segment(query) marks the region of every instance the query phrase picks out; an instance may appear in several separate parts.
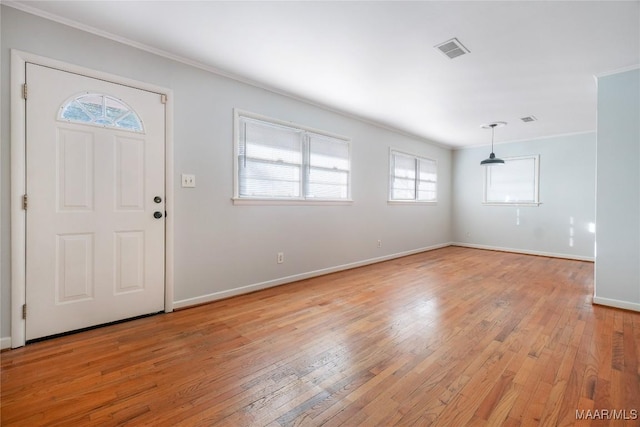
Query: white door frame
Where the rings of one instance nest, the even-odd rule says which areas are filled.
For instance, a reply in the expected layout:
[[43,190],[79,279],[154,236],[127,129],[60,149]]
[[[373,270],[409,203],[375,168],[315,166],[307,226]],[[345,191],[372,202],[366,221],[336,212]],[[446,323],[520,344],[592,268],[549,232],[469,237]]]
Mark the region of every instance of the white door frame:
[[167,101],[165,111],[165,195],[167,215],[165,221],[165,312],[173,312],[174,286],[174,239],[173,202],[174,197],[173,174],[173,93],[170,89],[70,64],[18,50],[12,49],[11,54],[11,208],[11,347],[16,348],[26,344],[26,322],[22,315],[22,308],[26,301],[26,213],[21,203],[26,190],[26,104],[22,92],[25,81],[25,70],[27,62],[49,67],[144,90],[167,95]]

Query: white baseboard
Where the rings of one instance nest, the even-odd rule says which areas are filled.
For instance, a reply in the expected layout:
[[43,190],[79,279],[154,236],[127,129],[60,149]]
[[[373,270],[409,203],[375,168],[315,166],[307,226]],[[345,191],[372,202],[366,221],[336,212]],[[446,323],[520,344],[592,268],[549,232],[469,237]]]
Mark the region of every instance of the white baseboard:
[[[206,303],[284,284],[319,276],[350,269],[372,264],[450,246],[456,246],[526,254],[594,262],[593,257],[583,257],[572,255],[560,254],[504,248],[456,242],[451,242],[431,246],[369,259],[327,268],[280,278],[262,282],[191,298],[175,301],[173,307],[178,309]],[[593,302],[597,304],[636,311],[640,311],[640,304],[598,297],[594,297]],[[6,349],[11,348],[11,337],[2,337],[0,341],[0,349]]]
[[593,299],[593,303],[606,306],[639,312],[640,312],[640,303],[636,303],[606,298],[594,296]]
[[583,261],[594,262],[596,258],[569,254],[562,254],[538,251],[527,250],[510,248],[498,247],[458,242],[452,242],[451,245],[456,246],[480,249],[491,250],[505,252],[517,253],[531,255],[559,258],[576,260]]
[[8,349],[11,348],[11,337],[4,337],[0,338],[0,350]]
[[177,301],[174,302],[174,309],[178,309],[210,302],[276,286],[297,281],[341,271],[398,258],[414,254],[451,246],[451,243],[445,243],[436,245],[370,259],[308,272],[289,276],[267,281],[244,286],[232,289]]

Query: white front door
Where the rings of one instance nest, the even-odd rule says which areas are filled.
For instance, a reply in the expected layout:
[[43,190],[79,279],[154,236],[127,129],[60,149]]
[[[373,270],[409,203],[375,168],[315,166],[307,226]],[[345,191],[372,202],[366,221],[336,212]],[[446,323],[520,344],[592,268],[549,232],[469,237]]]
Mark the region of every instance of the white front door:
[[27,196],[26,229],[26,340],[34,339],[164,310],[165,280],[165,107],[159,94],[38,65],[27,63],[26,74],[28,93],[26,104],[26,190]]

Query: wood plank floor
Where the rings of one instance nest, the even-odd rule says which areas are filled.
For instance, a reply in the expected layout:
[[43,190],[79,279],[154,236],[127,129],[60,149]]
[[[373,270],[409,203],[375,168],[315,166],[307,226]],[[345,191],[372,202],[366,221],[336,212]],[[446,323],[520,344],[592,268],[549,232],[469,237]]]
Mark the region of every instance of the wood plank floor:
[[[311,279],[168,314],[164,314],[34,344],[1,353],[1,425],[19,425],[288,426],[427,426],[640,425],[640,314],[592,305],[593,263],[452,247]],[[577,420],[576,409],[581,413],[588,420]]]

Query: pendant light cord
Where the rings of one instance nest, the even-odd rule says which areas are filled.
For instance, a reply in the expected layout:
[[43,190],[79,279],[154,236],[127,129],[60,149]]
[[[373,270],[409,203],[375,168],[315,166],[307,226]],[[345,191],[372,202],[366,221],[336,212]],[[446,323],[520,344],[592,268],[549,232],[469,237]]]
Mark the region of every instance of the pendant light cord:
[[491,124],[492,134],[492,144],[491,153],[495,152],[494,151],[494,133],[496,125],[497,124]]
[[492,133],[491,134],[491,152],[488,158],[482,161],[481,160],[481,165],[489,166],[490,165],[501,164],[505,164],[504,160],[497,158],[494,153],[495,133],[495,128],[506,125],[506,122],[496,122],[480,126],[485,129],[491,128]]

